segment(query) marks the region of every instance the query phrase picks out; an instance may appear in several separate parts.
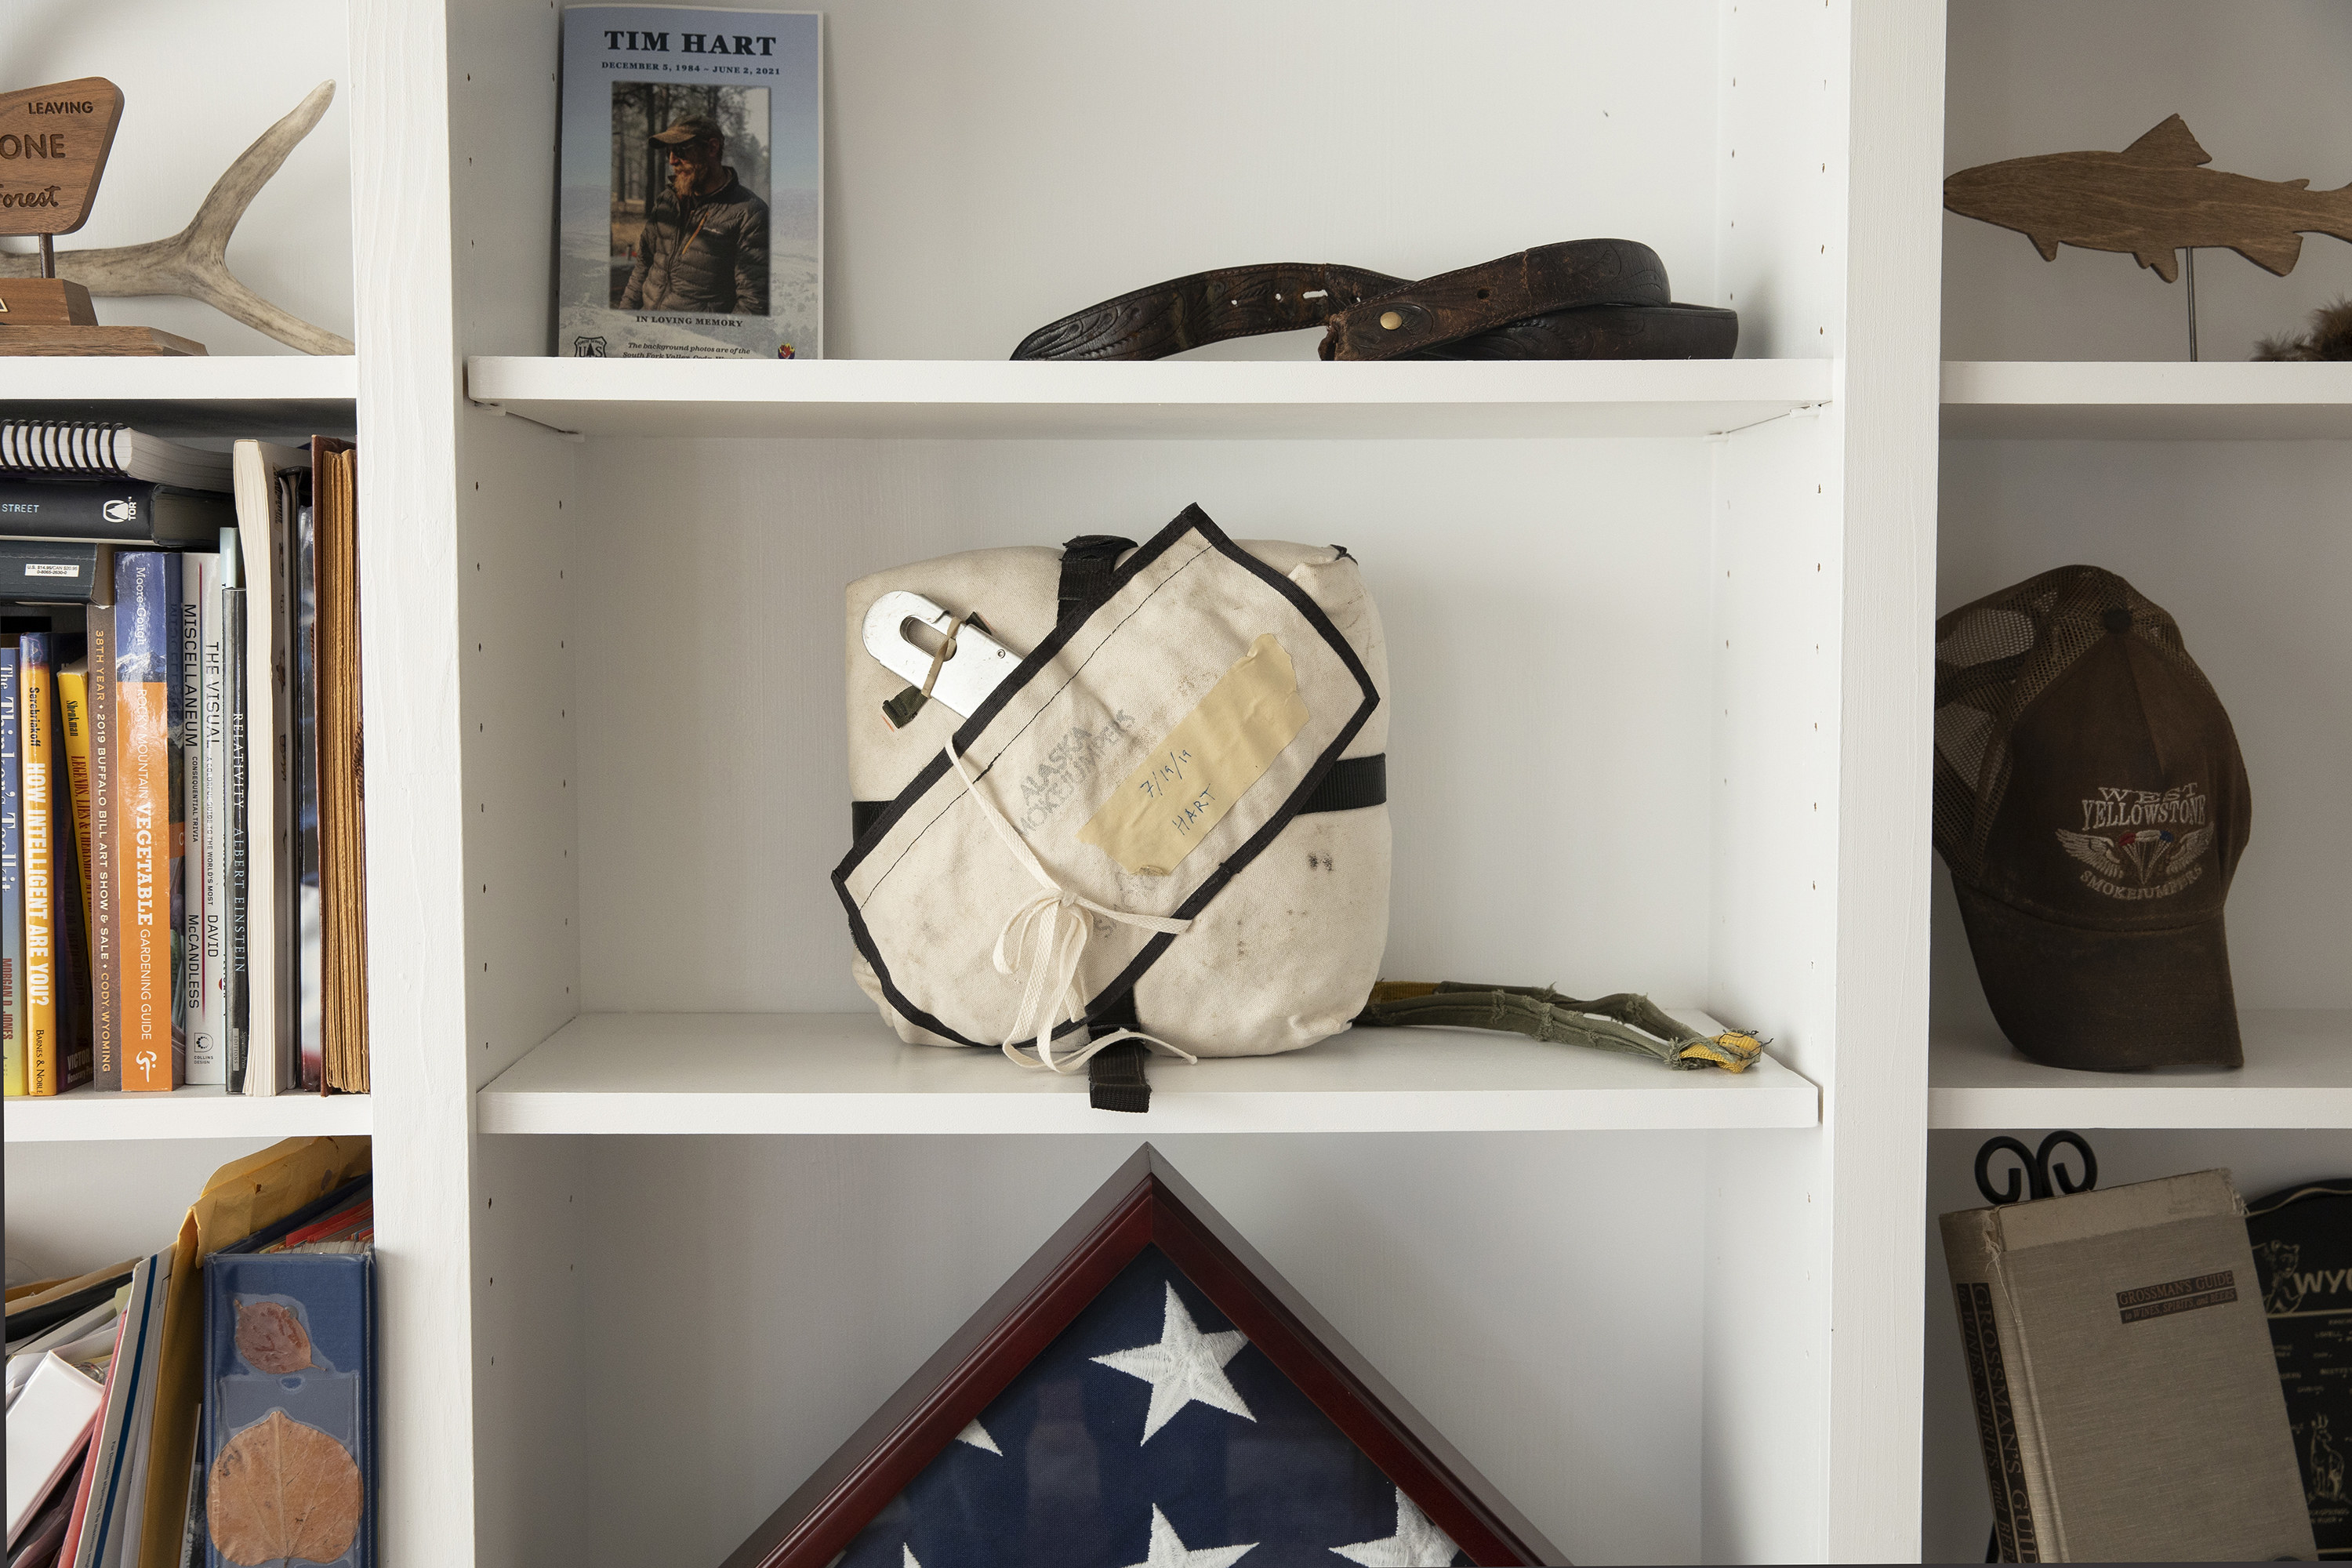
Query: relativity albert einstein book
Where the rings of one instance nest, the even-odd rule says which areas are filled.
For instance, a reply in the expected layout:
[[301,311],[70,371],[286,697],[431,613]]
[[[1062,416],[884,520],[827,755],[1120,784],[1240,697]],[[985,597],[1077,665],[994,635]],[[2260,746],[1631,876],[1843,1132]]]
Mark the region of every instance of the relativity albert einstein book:
[[589,5],[564,10],[555,341],[557,355],[584,357],[822,358],[822,15],[652,5]]

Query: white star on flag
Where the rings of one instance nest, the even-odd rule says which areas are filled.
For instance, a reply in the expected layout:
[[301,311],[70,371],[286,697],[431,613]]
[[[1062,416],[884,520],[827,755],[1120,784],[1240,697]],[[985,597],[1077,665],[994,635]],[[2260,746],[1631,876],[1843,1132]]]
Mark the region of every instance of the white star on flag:
[[1146,1561],[1129,1568],[1227,1568],[1254,1548],[1255,1543],[1189,1551],[1156,1503],[1153,1508],[1148,1555]]
[[911,1547],[902,1542],[902,1568],[923,1568],[911,1551]]
[[1390,1538],[1332,1548],[1336,1554],[1366,1568],[1445,1568],[1457,1553],[1456,1544],[1433,1524],[1398,1489],[1396,1493],[1397,1517],[1396,1531]]
[[1162,1335],[1159,1342],[1094,1357],[1094,1361],[1151,1384],[1151,1394],[1141,1441],[1147,1441],[1189,1403],[1197,1401],[1255,1422],[1254,1416],[1223,1369],[1248,1342],[1238,1330],[1202,1335],[1174,1289],[1167,1284]]
[[958,1433],[954,1440],[1001,1457],[1003,1450],[976,1417]]

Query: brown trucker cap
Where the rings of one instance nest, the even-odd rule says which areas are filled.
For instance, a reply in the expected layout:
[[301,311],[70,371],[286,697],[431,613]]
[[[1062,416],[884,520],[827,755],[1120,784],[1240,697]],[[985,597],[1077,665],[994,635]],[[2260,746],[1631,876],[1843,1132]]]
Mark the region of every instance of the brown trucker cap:
[[652,141],[658,143],[670,144],[697,141],[723,139],[720,128],[715,120],[706,115],[695,114],[682,117],[651,137]]
[[2250,833],[2250,787],[2231,725],[2214,689],[2188,654],[2173,618],[2111,572],[2078,564],[2053,570],[1950,612],[1937,622],[1933,841],[1951,872],[1977,968],[1993,1014],[2013,1046],[2048,1066],[2104,1070],[2243,1063],[2223,924],[2223,902]]

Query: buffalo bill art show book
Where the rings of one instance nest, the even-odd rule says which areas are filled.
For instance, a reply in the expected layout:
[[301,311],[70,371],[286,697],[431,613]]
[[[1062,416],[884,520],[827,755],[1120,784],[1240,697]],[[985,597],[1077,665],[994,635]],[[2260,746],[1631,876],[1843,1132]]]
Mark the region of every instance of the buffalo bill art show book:
[[822,358],[822,16],[800,13],[641,5],[567,7],[562,50],[555,353],[567,357]]

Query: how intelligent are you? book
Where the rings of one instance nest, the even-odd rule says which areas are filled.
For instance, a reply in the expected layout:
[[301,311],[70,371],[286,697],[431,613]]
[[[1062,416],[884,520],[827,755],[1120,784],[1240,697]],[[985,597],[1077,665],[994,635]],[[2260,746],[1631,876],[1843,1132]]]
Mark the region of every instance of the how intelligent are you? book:
[[822,16],[815,14],[647,5],[586,5],[564,11],[555,353],[562,357],[822,358]]

